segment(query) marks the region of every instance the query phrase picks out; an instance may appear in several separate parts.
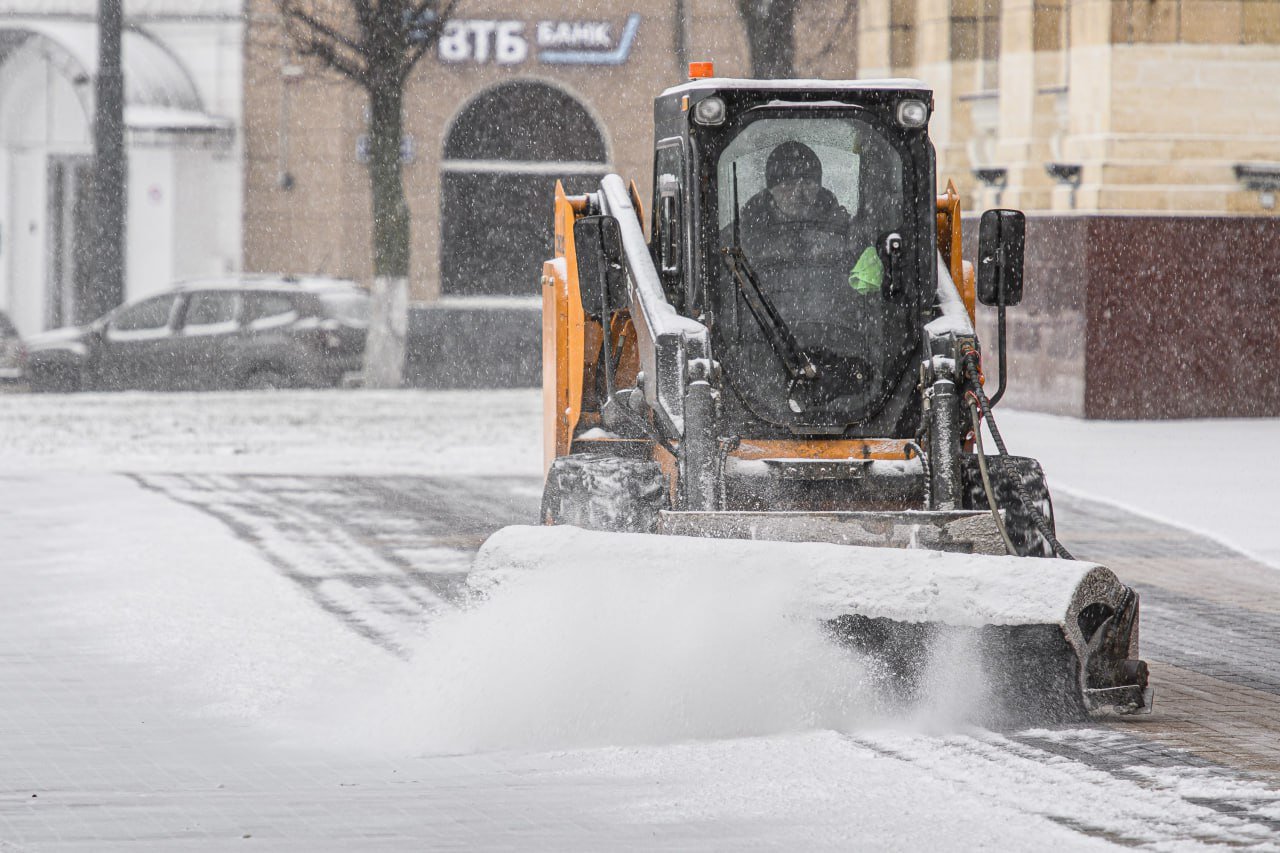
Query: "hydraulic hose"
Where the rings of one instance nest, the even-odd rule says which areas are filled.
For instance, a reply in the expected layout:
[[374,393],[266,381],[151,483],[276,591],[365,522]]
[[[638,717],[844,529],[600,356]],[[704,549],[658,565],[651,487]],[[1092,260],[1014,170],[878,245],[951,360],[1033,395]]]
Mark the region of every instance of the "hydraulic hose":
[[[1014,486],[1015,494],[1028,512],[1037,528],[1059,558],[1071,560],[1076,559],[1057,539],[1044,516],[1027,495],[1022,481],[1007,465],[1008,452],[991,411],[990,404],[979,382],[972,382],[971,388],[999,451],[999,464],[1004,475]],[[989,501],[995,498],[988,489]],[[974,430],[980,434],[980,430]]]
[[988,469],[981,433],[981,418],[974,398],[970,397],[968,402],[974,431],[978,463],[984,490],[987,496],[989,508],[994,521],[1007,550],[1008,554],[1016,556],[1018,552],[1007,531],[1006,524],[997,504]]
[[[1038,531],[1050,545],[1057,557],[1074,561],[1074,557],[1057,539],[1047,520],[1027,494],[1023,482],[1007,465],[1008,452],[991,410],[991,404],[982,388],[982,376],[978,354],[975,348],[969,348],[962,356],[963,372],[971,409],[976,405],[986,422],[999,451],[1000,471],[1012,484],[1017,497],[1030,516]],[[996,499],[986,473],[984,455],[982,451],[980,424],[975,423],[974,429],[978,450],[979,463],[989,504],[994,505]],[[1011,544],[1006,535],[1006,548]]]

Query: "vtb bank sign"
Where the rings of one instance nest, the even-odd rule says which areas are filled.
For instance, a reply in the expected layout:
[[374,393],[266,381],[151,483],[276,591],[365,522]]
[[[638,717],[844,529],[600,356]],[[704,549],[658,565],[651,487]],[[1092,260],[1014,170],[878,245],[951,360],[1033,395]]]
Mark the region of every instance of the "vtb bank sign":
[[438,43],[438,56],[441,61],[451,63],[518,65],[534,59],[544,64],[577,65],[621,65],[628,59],[641,19],[639,13],[630,13],[616,38],[613,24],[599,21],[565,21],[547,20],[535,22],[508,20],[451,20],[446,22]]

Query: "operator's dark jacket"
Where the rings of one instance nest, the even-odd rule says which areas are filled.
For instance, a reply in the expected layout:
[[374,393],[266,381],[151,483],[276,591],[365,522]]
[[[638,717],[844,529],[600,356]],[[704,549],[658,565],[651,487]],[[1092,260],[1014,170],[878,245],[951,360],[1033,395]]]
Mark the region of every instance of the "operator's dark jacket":
[[[802,256],[807,250],[803,237],[808,232],[845,236],[849,234],[851,217],[832,192],[821,186],[810,209],[801,220],[789,220],[783,216],[769,191],[764,190],[756,194],[744,205],[740,217],[740,232],[743,249],[753,262],[764,262]],[[793,223],[797,228],[779,228]]]

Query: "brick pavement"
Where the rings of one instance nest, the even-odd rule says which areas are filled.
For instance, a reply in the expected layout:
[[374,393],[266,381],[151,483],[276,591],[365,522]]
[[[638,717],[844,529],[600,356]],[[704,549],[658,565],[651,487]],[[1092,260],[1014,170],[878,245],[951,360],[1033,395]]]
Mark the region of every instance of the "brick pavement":
[[[1210,539],[1109,506],[1064,495],[1055,498],[1060,535],[1080,558],[1105,563],[1142,593],[1142,654],[1152,665],[1157,695],[1154,715],[1117,721],[1114,725],[1137,736],[1241,770],[1280,773],[1280,571],[1263,566]],[[507,523],[530,523],[537,509],[538,483],[530,479],[493,478],[220,476],[141,475],[143,484],[216,515],[272,553],[287,574],[309,588],[321,604],[354,629],[396,652],[406,638],[403,625],[415,623],[415,606],[428,614],[433,605],[417,591],[425,585],[442,601],[455,601],[471,553],[488,533]],[[350,568],[384,562],[374,578]],[[377,594],[390,586],[400,595]]]
[[[36,618],[0,623],[0,850],[162,850],[250,848],[277,850],[414,849],[599,849],[599,845],[701,849],[746,846],[773,830],[775,841],[788,837],[786,827],[743,829],[736,836],[715,825],[619,824],[617,814],[636,793],[612,779],[603,790],[589,775],[567,774],[563,756],[463,756],[356,761],[326,750],[287,744],[243,721],[176,714],[166,686],[100,652],[66,642],[55,624],[38,616],[49,595],[17,572],[0,573],[0,593],[10,613],[37,613]],[[1155,715],[1112,722],[1109,737],[1099,740],[1088,730],[1016,735],[1022,744],[1139,781],[1145,768],[1196,774],[1197,786],[1215,778],[1280,783],[1280,687],[1276,679],[1277,575],[1208,540],[1093,504],[1059,498],[1060,531],[1081,556],[1108,564],[1144,593],[1144,646],[1158,691]],[[449,596],[472,548],[490,528],[531,517],[537,489],[531,482],[413,478],[326,478],[146,475],[144,485],[209,512],[259,548],[275,566],[351,630],[394,653],[406,636],[401,628]],[[1279,832],[1274,818],[1249,803],[1192,790],[1185,799]]]
[[1131,586],[1149,584],[1186,597],[1250,611],[1280,614],[1280,570],[1261,564],[1209,538],[1114,507],[1068,495],[1055,495],[1054,501],[1061,537],[1077,557],[1098,561],[1115,569]]
[[1115,723],[1119,730],[1240,770],[1280,775],[1280,570],[1259,564],[1213,540],[1126,511],[1069,496],[1055,497],[1060,535],[1078,557],[1103,563],[1140,591],[1142,604],[1140,652],[1151,665],[1152,682],[1156,689],[1155,713]]

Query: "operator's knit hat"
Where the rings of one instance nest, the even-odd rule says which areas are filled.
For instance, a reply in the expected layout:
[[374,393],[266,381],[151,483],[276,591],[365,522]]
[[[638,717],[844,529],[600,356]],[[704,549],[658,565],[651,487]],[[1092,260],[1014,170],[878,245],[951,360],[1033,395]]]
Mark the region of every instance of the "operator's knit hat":
[[822,166],[818,157],[810,147],[797,141],[787,141],[778,145],[769,155],[766,164],[766,186],[770,188],[782,182],[799,178],[809,178],[821,184]]

